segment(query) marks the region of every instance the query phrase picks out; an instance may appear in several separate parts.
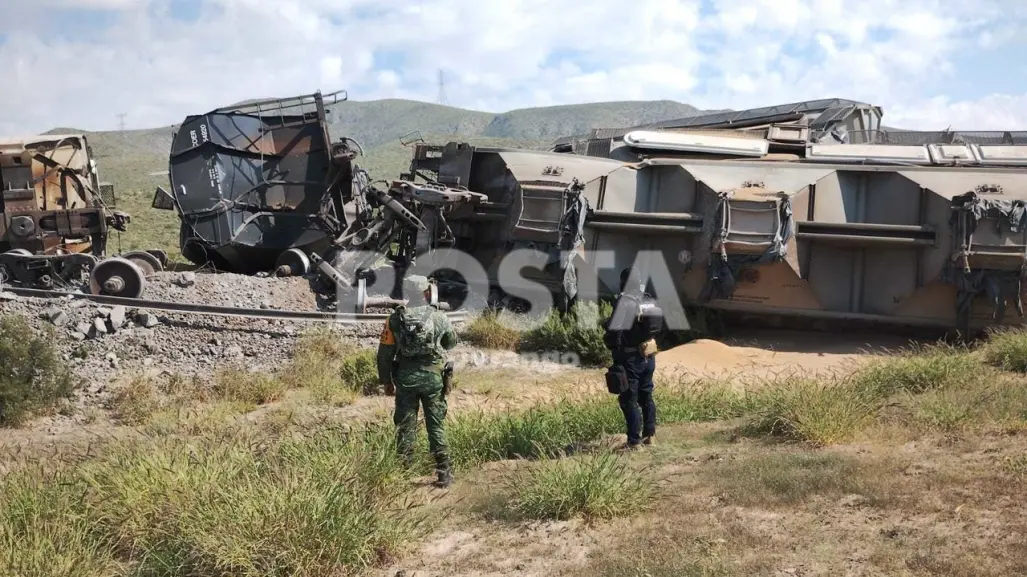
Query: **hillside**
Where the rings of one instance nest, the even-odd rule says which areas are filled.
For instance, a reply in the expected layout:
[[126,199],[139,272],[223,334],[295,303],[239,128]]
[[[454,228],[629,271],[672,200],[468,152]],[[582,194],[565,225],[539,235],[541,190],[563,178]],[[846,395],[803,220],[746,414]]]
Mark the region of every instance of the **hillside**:
[[[670,101],[626,101],[530,108],[496,114],[408,100],[389,99],[368,102],[346,101],[328,107],[330,132],[334,138],[345,136],[357,139],[367,150],[396,140],[413,131],[445,137],[480,137],[506,139],[551,141],[566,135],[582,133],[596,127],[621,127],[692,115],[699,111],[694,106]],[[173,133],[173,126],[141,130],[90,132],[94,149],[99,156],[156,154],[166,156]],[[70,128],[59,128],[49,132],[78,132]]]
[[[407,100],[388,99],[375,101],[346,101],[328,107],[330,133],[333,139],[348,135],[360,142],[366,154],[357,162],[369,171],[374,179],[395,178],[408,167],[411,151],[400,143],[400,138],[417,130],[426,141],[443,142],[454,139],[464,140],[477,145],[543,149],[560,136],[584,133],[596,127],[622,127],[692,115],[699,111],[694,106],[671,101],[626,101],[529,108],[497,114]],[[160,247],[177,254],[178,222],[175,213],[150,209],[153,192],[158,185],[168,186],[167,176],[151,174],[167,170],[168,155],[174,126],[140,130],[87,132],[103,180],[115,183],[119,207],[133,215],[133,222],[128,233],[121,235],[122,249]],[[71,128],[61,127],[49,132],[82,132]]]

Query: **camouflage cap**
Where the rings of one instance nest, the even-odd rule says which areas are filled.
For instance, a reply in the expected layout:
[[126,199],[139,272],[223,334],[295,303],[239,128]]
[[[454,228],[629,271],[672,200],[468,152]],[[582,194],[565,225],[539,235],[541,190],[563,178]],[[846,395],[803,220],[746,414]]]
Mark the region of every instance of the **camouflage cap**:
[[419,275],[413,275],[406,277],[405,282],[411,287],[418,291],[422,292],[428,290],[430,287],[430,282],[427,277]]

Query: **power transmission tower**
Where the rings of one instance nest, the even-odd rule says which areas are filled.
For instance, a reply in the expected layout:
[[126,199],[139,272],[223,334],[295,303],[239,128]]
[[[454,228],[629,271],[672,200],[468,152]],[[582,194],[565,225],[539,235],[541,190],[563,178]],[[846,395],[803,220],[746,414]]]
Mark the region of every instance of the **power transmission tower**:
[[125,136],[125,128],[126,126],[125,121],[126,113],[120,113],[116,115],[119,117],[119,130],[123,139]]
[[445,91],[443,70],[439,68],[438,73],[438,90],[437,103],[441,105],[448,105],[448,99]]

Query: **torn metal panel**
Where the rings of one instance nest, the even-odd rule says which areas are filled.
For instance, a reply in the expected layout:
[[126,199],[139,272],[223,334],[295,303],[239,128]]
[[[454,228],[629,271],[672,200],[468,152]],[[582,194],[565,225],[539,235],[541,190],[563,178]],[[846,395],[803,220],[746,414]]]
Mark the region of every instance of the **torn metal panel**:
[[87,139],[84,135],[67,134],[63,135],[43,135],[0,139],[0,212],[3,216],[0,237],[0,246],[3,250],[23,249],[31,253],[53,253],[59,250],[74,252],[90,251],[97,255],[104,255],[108,226],[114,224],[121,228],[128,220],[127,214],[107,212],[113,207],[113,187],[107,184],[102,191]]

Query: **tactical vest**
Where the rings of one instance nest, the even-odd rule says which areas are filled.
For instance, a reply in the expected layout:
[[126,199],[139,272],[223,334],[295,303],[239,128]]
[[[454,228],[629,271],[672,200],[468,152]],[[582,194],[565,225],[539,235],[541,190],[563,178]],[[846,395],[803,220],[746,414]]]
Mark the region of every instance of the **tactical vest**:
[[622,299],[628,299],[634,302],[636,306],[636,312],[630,328],[624,332],[626,346],[631,347],[639,346],[646,341],[659,335],[663,327],[663,311],[656,303],[649,298],[626,294],[621,296]]
[[647,339],[655,337],[659,335],[663,328],[664,315],[662,309],[653,301],[649,299],[642,299],[639,305],[639,309],[638,322]]
[[429,306],[411,309],[401,306],[396,309],[394,314],[397,321],[396,334],[399,357],[404,359],[421,362],[432,363],[442,360],[444,356],[444,350],[441,344],[443,335],[439,330],[439,325],[431,319],[436,309]]

